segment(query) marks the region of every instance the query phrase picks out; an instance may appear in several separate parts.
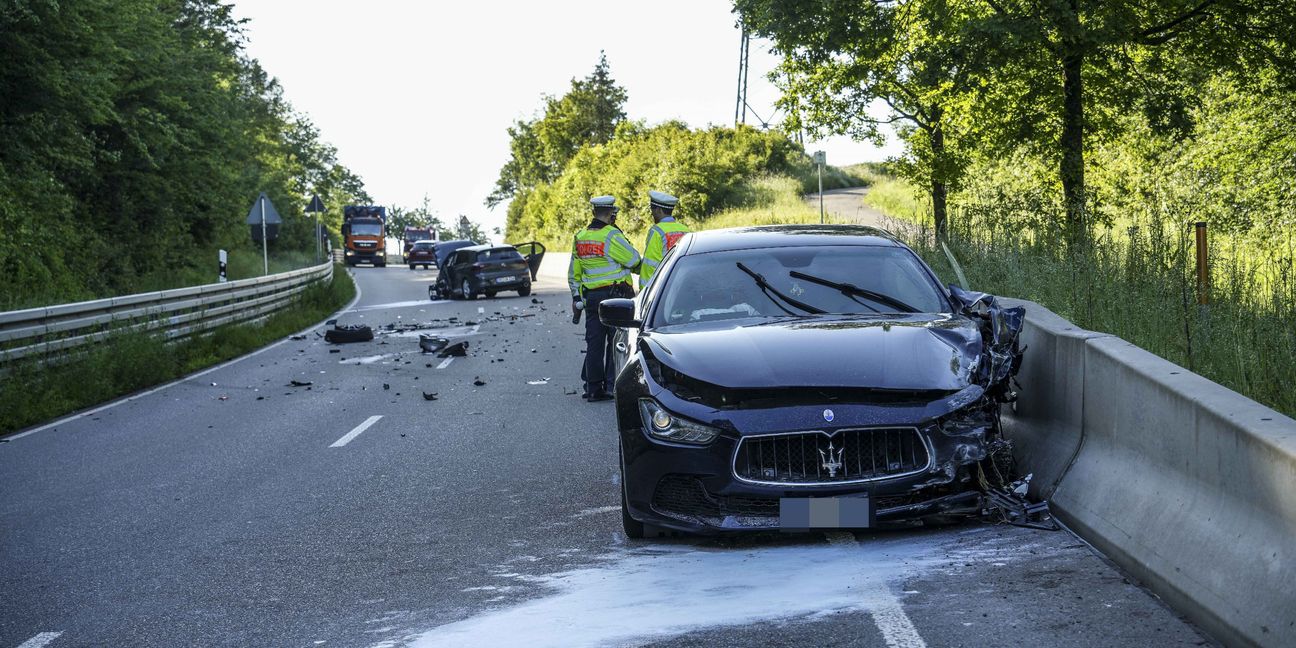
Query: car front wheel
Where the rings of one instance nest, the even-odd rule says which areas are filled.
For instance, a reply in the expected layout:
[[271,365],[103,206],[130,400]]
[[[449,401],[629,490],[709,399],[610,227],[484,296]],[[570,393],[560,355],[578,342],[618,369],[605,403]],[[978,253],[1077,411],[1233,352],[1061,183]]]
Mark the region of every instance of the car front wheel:
[[472,300],[476,298],[475,294],[472,290],[469,280],[466,278],[462,281],[461,288],[461,296],[466,300]]
[[[621,485],[620,490],[623,531],[628,539],[642,539],[646,537],[646,530],[644,524],[632,518],[628,509],[626,494],[626,483],[624,467],[624,458],[621,456],[621,474],[620,479]],[[619,456],[621,451],[619,446]]]
[[518,293],[520,297],[528,297],[531,293],[531,285],[526,285],[519,289]]

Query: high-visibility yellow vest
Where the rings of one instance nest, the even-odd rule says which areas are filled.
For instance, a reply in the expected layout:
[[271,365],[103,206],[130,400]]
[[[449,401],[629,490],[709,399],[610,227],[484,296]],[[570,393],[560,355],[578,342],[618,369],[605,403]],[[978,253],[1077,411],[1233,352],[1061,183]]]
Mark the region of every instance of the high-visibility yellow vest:
[[646,239],[642,263],[640,269],[640,287],[645,286],[657,270],[663,258],[685,234],[691,232],[688,227],[670,218],[657,223],[650,228]]
[[585,229],[577,233],[574,240],[569,268],[569,286],[574,297],[579,298],[583,291],[620,283],[629,283],[633,267],[640,262],[640,255],[628,242],[617,228],[609,226],[598,229]]

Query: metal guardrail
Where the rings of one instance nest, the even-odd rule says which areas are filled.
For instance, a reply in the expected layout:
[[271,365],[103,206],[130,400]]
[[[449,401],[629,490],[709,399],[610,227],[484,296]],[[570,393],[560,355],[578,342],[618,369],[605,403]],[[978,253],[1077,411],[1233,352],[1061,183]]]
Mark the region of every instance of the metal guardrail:
[[332,280],[333,264],[329,262],[312,267],[256,278],[0,313],[0,364],[27,357],[56,355],[125,331],[158,331],[170,340],[226,324],[249,321],[263,317],[287,305],[312,283]]

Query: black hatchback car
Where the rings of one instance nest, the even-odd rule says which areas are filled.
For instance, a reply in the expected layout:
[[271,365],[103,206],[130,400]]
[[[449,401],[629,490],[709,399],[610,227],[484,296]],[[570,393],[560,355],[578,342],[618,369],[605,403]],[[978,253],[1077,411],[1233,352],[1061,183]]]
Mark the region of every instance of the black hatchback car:
[[599,309],[603,322],[620,328],[614,343],[620,368],[615,389],[620,446],[623,524],[630,538],[665,529],[692,532],[771,529],[855,528],[976,512],[981,502],[982,462],[1000,446],[998,408],[1013,395],[1005,387],[1020,355],[1012,325],[1020,329],[1020,309],[993,312],[1006,335],[990,340],[983,338],[997,323],[975,314],[968,304],[994,303],[992,297],[943,288],[933,271],[910,249],[884,231],[860,226],[770,226],[690,234],[673,249],[652,281],[636,299],[606,300]]
[[473,299],[482,294],[493,298],[498,292],[516,290],[520,296],[531,295],[531,276],[527,260],[511,245],[478,245],[459,249],[453,252],[441,266],[438,283],[448,293],[462,299]]

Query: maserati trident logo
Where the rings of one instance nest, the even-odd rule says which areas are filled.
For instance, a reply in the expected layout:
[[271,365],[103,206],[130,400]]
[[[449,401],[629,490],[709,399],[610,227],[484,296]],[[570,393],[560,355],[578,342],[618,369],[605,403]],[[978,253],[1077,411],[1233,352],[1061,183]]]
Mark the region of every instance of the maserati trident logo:
[[823,417],[826,422],[831,422],[834,420],[835,416],[834,412],[830,409],[825,409],[823,412]]
[[840,449],[834,449],[834,445],[831,441],[826,453],[821,448],[819,451],[822,461],[822,469],[829,471],[829,478],[836,477],[837,473],[842,467],[842,457],[844,450],[844,446]]

